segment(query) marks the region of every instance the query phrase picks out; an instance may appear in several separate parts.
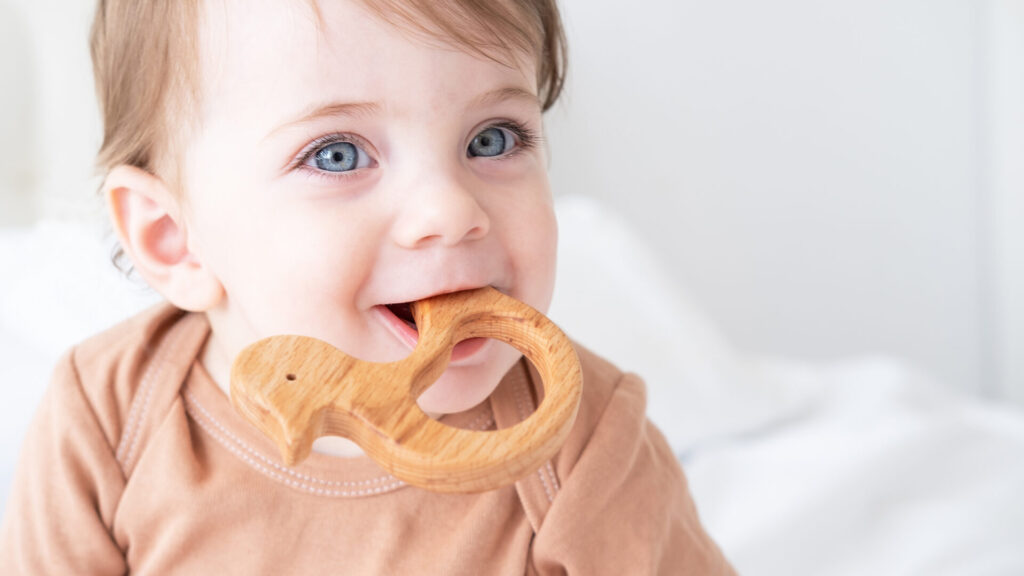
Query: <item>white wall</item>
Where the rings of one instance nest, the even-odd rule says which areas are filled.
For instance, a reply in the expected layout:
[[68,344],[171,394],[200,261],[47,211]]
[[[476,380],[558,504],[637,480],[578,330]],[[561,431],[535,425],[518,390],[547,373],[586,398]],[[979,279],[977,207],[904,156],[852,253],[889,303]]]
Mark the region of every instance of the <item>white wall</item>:
[[0,224],[25,223],[32,218],[31,204],[25,200],[33,184],[30,150],[34,139],[31,91],[22,89],[34,85],[32,56],[29,46],[30,39],[25,28],[23,15],[11,5],[0,2],[0,92]]
[[987,71],[990,89],[987,95],[986,125],[990,143],[986,171],[989,176],[990,193],[987,199],[991,225],[989,238],[992,248],[987,264],[993,273],[992,292],[987,302],[993,316],[992,344],[994,361],[993,371],[998,393],[1024,404],[1024,33],[1024,4],[1016,0],[994,0],[988,3]]
[[[41,215],[65,217],[93,216],[97,211],[95,192],[98,182],[92,165],[102,136],[94,93],[88,45],[88,34],[95,2],[64,0],[0,0],[0,104],[0,154],[13,161],[12,165],[0,165],[0,225]],[[32,201],[25,203],[23,187],[26,183],[33,187]]]
[[555,188],[596,194],[617,206],[659,244],[675,273],[710,310],[740,347],[749,351],[824,358],[856,353],[888,353],[907,357],[953,384],[972,390],[986,389],[991,361],[983,297],[987,284],[979,255],[985,251],[980,185],[983,180],[982,107],[979,72],[982,3],[966,0],[867,0],[840,2],[809,0],[632,1],[563,0],[574,65],[567,105],[551,118]]

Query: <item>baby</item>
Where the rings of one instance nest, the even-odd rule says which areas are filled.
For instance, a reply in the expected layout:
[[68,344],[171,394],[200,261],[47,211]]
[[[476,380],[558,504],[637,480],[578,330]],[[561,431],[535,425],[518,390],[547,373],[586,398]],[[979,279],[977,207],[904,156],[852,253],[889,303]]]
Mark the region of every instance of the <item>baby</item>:
[[[227,394],[231,361],[248,343],[275,334],[313,335],[364,361],[393,361],[408,356],[418,337],[401,304],[444,293],[489,285],[544,312],[554,284],[556,233],[541,116],[559,96],[564,74],[564,37],[554,0],[100,0],[93,29],[92,51],[105,132],[99,162],[107,176],[102,189],[117,236],[135,271],[169,301],[75,347],[62,360],[29,433],[0,537],[0,574],[18,574],[616,574],[731,574],[729,565],[701,527],[681,469],[663,437],[644,417],[644,384],[581,348],[585,392],[573,430],[555,459],[513,485],[480,494],[441,495],[406,485],[385,473],[353,444],[337,438],[318,441],[310,458],[292,469],[279,464],[274,445],[233,412]],[[458,345],[442,378],[418,399],[423,410],[453,426],[482,430],[512,425],[531,413],[542,390],[536,373],[512,347],[472,339]]]

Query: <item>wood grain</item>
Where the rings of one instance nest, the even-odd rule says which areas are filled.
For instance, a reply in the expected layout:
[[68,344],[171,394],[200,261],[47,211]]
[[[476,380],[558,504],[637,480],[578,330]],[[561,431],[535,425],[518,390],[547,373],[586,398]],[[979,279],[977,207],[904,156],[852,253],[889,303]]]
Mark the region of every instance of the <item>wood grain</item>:
[[[315,439],[326,434],[350,438],[387,471],[407,483],[440,492],[480,492],[508,484],[538,469],[558,451],[574,421],[583,389],[579,360],[567,337],[548,318],[526,305],[489,287],[434,297],[414,303],[412,312],[419,332],[419,342],[410,356],[394,363],[372,363],[350,357],[324,341],[304,336],[282,335],[260,340],[244,350],[232,364],[231,396],[235,409],[278,445],[285,464],[294,465],[307,457]],[[443,374],[455,343],[474,337],[493,338],[510,344],[533,362],[544,384],[544,397],[534,414],[510,428],[481,432],[454,428],[429,418],[416,404],[416,398]]]

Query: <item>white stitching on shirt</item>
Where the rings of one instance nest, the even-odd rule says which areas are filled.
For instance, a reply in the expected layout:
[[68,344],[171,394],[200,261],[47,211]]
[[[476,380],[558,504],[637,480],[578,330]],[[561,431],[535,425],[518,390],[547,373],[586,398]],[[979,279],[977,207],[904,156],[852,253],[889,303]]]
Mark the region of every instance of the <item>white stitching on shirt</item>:
[[[201,412],[204,419],[225,437],[225,441],[229,440],[264,464],[273,468],[281,473],[298,478],[304,481],[331,486],[361,486],[373,484],[378,484],[396,479],[390,475],[386,475],[369,480],[357,481],[327,481],[300,473],[292,469],[282,466],[250,446],[227,429],[206,410],[191,391],[185,391],[187,399],[187,409],[190,415],[198,420],[197,415],[192,409],[192,405]],[[219,436],[211,431],[212,436]]]
[[494,423],[492,415],[488,412],[485,411],[478,416],[466,426],[467,429],[480,430],[487,430]]
[[548,472],[553,488],[556,493],[560,490],[560,487],[554,470],[550,459],[546,464],[546,468]]
[[[261,461],[283,473],[311,482],[329,485],[356,486],[370,484],[376,484],[390,480],[395,480],[395,476],[387,475],[370,480],[358,481],[327,481],[299,473],[287,467],[283,467],[250,446],[231,432],[209,413],[191,391],[185,391],[188,402],[201,412],[204,418],[225,436]],[[472,429],[486,430],[494,423],[489,413],[482,413],[469,425]],[[197,416],[188,404],[186,407],[190,415]],[[479,422],[484,419],[483,424]]]
[[232,453],[251,466],[268,477],[288,486],[308,492],[316,495],[336,497],[346,497],[361,496],[384,493],[405,486],[404,482],[397,480],[393,483],[360,490],[333,490],[311,486],[305,483],[291,479],[263,465],[231,444],[224,438],[211,428],[201,419],[196,418],[196,423]]
[[[277,464],[247,445],[228,431],[208,413],[190,392],[186,392],[186,409],[197,423],[202,428],[232,453],[257,470],[269,477],[288,486],[318,495],[336,497],[352,497],[379,494],[397,489],[406,485],[403,481],[397,479],[390,475],[367,481],[351,482],[326,481],[295,472]],[[392,483],[354,490],[335,490],[310,485],[305,482],[310,482],[334,486],[355,486],[379,483],[393,479]],[[198,415],[195,410],[202,412]],[[292,476],[299,479],[288,478]]]
[[[165,357],[186,331],[179,329],[166,341],[159,348],[157,354],[147,368],[140,387],[143,391],[142,403],[134,402],[128,416],[128,427],[127,434],[123,435],[117,451],[116,458],[121,465],[122,469],[127,469],[135,454],[141,434],[142,424],[145,420],[158,376],[163,371]],[[139,414],[137,418],[133,418],[135,414]]]
[[553,503],[553,495],[543,472],[543,468],[536,471],[540,479],[545,492],[547,498],[549,502]]
[[[231,432],[210,414],[191,391],[185,390],[186,410],[198,425],[232,453],[257,470],[271,478],[289,486],[318,495],[337,497],[352,497],[379,494],[400,488],[408,484],[391,475],[387,475],[369,480],[357,481],[327,481],[300,473],[278,464],[250,446]],[[473,420],[470,427],[485,430],[493,424],[493,417],[485,412]],[[356,490],[337,490],[312,486],[307,483],[329,486],[347,486],[351,487],[377,485]]]
[[[521,422],[527,416],[526,409],[534,407],[528,397],[527,383],[522,381],[521,386],[517,387],[515,395],[516,399],[517,413]],[[537,473],[549,503],[553,502],[554,496],[550,487],[547,479],[544,474],[544,468],[540,468]]]

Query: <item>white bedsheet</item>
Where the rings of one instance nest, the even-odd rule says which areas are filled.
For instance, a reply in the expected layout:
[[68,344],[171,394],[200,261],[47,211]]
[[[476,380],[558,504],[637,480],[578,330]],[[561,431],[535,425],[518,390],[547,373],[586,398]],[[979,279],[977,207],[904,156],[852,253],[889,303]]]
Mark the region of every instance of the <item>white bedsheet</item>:
[[17,457],[28,425],[60,354],[82,339],[155,302],[158,297],[140,284],[129,282],[111,265],[109,258],[111,245],[97,227],[80,223],[58,222],[43,222],[31,228],[20,229],[0,228],[0,383],[2,394],[0,406],[0,514],[4,509]]
[[836,575],[1024,575],[1024,413],[1018,410],[971,400],[943,391],[939,386],[897,362],[865,359],[822,366],[776,362],[764,368],[784,379],[812,383],[821,392],[812,409],[802,418],[749,436],[730,439],[681,455],[704,523],[741,572],[747,576]]

